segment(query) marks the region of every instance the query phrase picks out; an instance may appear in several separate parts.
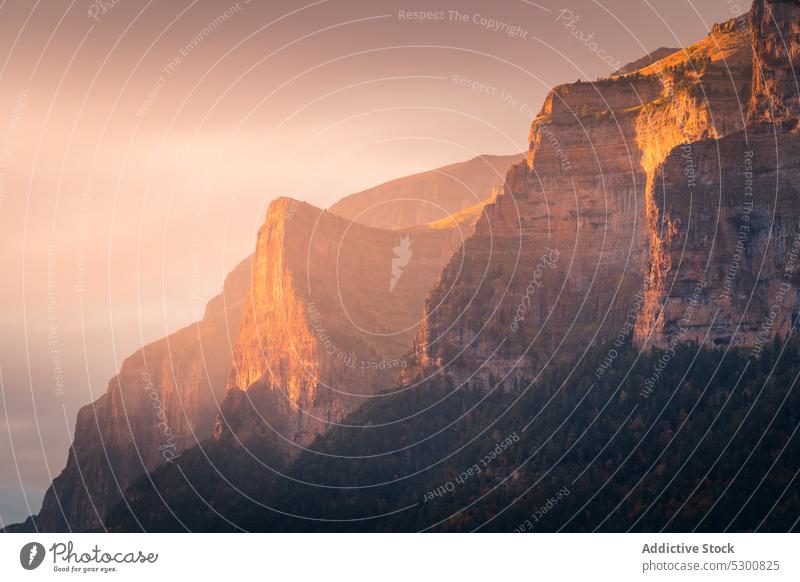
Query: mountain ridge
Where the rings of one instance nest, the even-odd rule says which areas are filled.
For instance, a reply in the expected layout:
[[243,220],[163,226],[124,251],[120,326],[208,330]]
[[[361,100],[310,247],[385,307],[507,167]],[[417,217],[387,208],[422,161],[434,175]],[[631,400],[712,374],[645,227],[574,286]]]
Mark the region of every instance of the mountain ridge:
[[[452,229],[420,226],[388,231],[354,224],[327,211],[298,206],[291,218],[301,227],[287,228],[288,199],[274,203],[282,217],[262,226],[240,335],[214,440],[187,453],[186,471],[202,482],[206,453],[241,481],[248,494],[268,493],[275,480],[258,472],[259,465],[279,474],[300,462],[301,475],[331,476],[324,458],[343,453],[375,454],[376,443],[337,437],[355,428],[364,436],[386,417],[348,402],[349,398],[397,395],[410,410],[423,404],[436,410],[420,430],[456,437],[446,432],[454,418],[465,417],[463,436],[473,431],[468,411],[490,395],[532,393],[531,410],[543,405],[534,386],[552,391],[561,378],[546,374],[550,361],[561,364],[617,341],[648,355],[635,380],[663,387],[661,377],[648,377],[669,352],[708,343],[704,361],[732,353],[738,370],[761,344],[792,333],[799,318],[795,248],[800,176],[797,91],[786,79],[799,54],[797,37],[800,6],[795,0],[756,0],[751,14],[715,26],[707,38],[628,74],[596,82],[554,87],[531,126],[527,159],[508,170],[503,187],[488,201],[460,212],[473,230],[462,241],[454,236],[462,218],[452,218]],[[135,485],[112,512],[112,528],[131,529],[129,503],[148,530],[167,519],[153,495],[183,508],[189,493],[172,466],[162,465]],[[657,430],[622,407],[636,397],[643,408],[669,394],[633,391],[634,384],[607,387],[590,367],[570,388],[573,398],[586,398],[598,384],[619,412],[626,436]],[[407,311],[389,313],[391,251],[403,263],[404,238],[426,236],[435,241],[423,257],[424,277],[400,270],[399,285],[412,284]],[[396,359],[405,344],[411,347],[398,381],[377,366],[359,386],[363,393],[342,395],[334,388],[353,383],[348,358]],[[654,435],[655,464],[707,392],[682,400],[682,404]],[[367,322],[413,319],[416,301],[423,315],[398,343],[360,337]],[[343,520],[358,503],[357,495],[335,494],[288,499],[316,510],[341,510]],[[516,485],[508,461],[493,468],[487,484],[506,501],[539,483]],[[369,317],[352,322],[338,288],[341,265],[346,289]],[[204,481],[203,492],[227,511],[238,486],[227,484],[216,492]],[[421,461],[400,454],[377,479],[393,479]],[[375,501],[375,512],[388,512],[409,493],[397,487]],[[545,448],[533,430],[522,442],[553,459],[562,449]],[[340,262],[338,251],[351,227],[359,239],[345,248],[350,266]],[[318,353],[328,340],[346,349],[333,361]],[[419,437],[411,428],[400,428],[378,444]],[[775,317],[768,301],[750,301],[757,290],[759,297],[782,297]],[[635,502],[625,512],[637,524],[645,508]],[[752,387],[747,387],[736,413],[749,409]],[[724,381],[711,394],[717,404],[726,396]],[[620,459],[608,457],[605,467],[615,475]],[[666,518],[674,510],[659,506],[653,511]],[[483,516],[448,523],[455,529]],[[591,424],[599,416],[590,408],[583,416]],[[770,391],[769,406],[782,402]],[[616,357],[610,367],[631,363]],[[791,426],[791,412],[779,429]],[[319,222],[323,237],[313,237]],[[603,404],[592,396],[594,411]],[[692,381],[703,382],[703,369]],[[690,383],[685,392],[700,392]]]
[[[159,464],[172,461],[187,448],[224,432],[229,428],[220,412],[229,416],[249,416],[249,412],[256,412],[256,424],[260,419],[260,413],[249,410],[250,405],[243,394],[230,396],[227,408],[220,409],[228,393],[235,388],[242,392],[261,379],[263,369],[249,380],[237,378],[231,367],[238,353],[240,326],[252,282],[251,265],[259,261],[258,254],[243,259],[226,278],[222,294],[209,300],[202,320],[148,344],[125,359],[118,375],[109,382],[107,391],[95,402],[82,408],[79,413],[66,467],[47,490],[40,512],[22,523],[8,526],[6,531],[97,531],[103,529],[103,516],[122,496],[121,492],[140,474],[150,472]],[[442,219],[436,226],[418,225],[404,229],[403,233],[419,239],[419,245],[437,245],[442,255],[432,256],[429,247],[417,253],[398,283],[396,298],[408,300],[408,283],[422,264],[426,266],[430,283],[440,264],[471,232],[480,215],[467,209],[465,213],[451,219]],[[302,246],[304,237],[311,237],[317,217],[324,217],[322,224],[338,223],[333,236],[342,236],[342,232],[381,233],[387,266],[379,271],[386,274],[388,287],[392,245],[397,243],[401,235],[386,229],[375,229],[286,197],[278,197],[270,207],[266,219],[291,224],[305,223],[305,230],[288,229],[295,246]],[[298,411],[294,402],[276,422],[282,423],[290,441],[298,434],[306,433],[311,440],[318,433],[302,430],[289,430],[285,417]],[[385,365],[382,370],[365,370],[365,375],[388,378]],[[391,360],[401,361],[403,351],[394,346]],[[420,305],[424,298],[418,289],[414,300]],[[405,340],[410,350],[411,334],[405,333]],[[368,192],[355,198],[359,200],[371,197]],[[342,415],[350,408],[342,408],[335,414]],[[329,246],[341,242],[329,238]],[[157,414],[150,425],[147,419]]]
[[[794,127],[794,89],[782,80],[800,52],[793,43],[782,52],[768,15],[780,15],[781,36],[795,40],[800,4],[786,0],[757,0],[751,15],[714,26],[708,38],[630,74],[611,79],[555,87],[531,127],[528,160],[509,169],[503,190],[484,206],[474,233],[451,259],[429,296],[414,347],[415,362],[389,392],[395,399],[367,403],[317,440],[274,479],[241,457],[223,468],[233,487],[208,485],[202,492],[229,523],[187,515],[193,528],[301,531],[519,530],[556,491],[568,490],[542,531],[719,530],[751,531],[770,521],[769,529],[792,527],[799,456],[793,440],[797,339],[785,339],[797,325],[793,235],[800,212],[796,185],[800,164]],[[155,494],[166,496],[169,506],[187,503],[173,470],[161,466],[152,485],[141,481],[128,493],[134,516],[144,516],[149,529],[170,531],[170,518],[149,507]],[[746,222],[755,228],[740,242],[736,237],[749,179],[754,200]],[[774,503],[766,516],[740,499],[742,492],[760,492]],[[754,285],[759,297],[777,296],[785,307],[773,319],[768,303],[741,300]],[[187,465],[189,478],[201,483],[209,468],[194,452]],[[114,528],[127,530],[132,514],[119,505],[110,517]],[[211,448],[211,467],[227,458],[232,450]],[[750,434],[763,435],[755,445],[737,436],[745,423]],[[754,331],[771,322],[761,346]],[[479,442],[451,463],[450,453]],[[579,449],[574,448],[597,423],[600,427]],[[745,145],[759,161],[746,167]],[[765,156],[779,139],[779,158]],[[743,474],[742,455],[753,461]],[[480,467],[474,459],[497,459]],[[776,167],[788,176],[776,182]]]
[[460,162],[393,180],[372,188],[347,196],[330,206],[329,210],[335,214],[373,226],[388,228],[406,227],[434,222],[478,203],[490,197],[495,186],[501,184],[507,170],[522,154],[506,155],[482,155]]

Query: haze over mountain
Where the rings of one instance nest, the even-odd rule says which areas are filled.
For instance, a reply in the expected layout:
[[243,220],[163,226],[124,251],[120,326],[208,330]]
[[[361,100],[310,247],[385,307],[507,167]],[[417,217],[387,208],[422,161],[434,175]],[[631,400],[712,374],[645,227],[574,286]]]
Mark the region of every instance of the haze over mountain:
[[521,158],[520,154],[508,156],[480,156],[463,163],[454,164],[426,172],[394,180],[359,193],[348,196],[335,203],[330,209],[335,214],[372,226],[383,228],[394,228],[429,223],[446,217],[491,197],[493,189],[503,182],[507,169]]
[[[430,188],[429,174],[405,178],[409,184],[423,184],[415,202],[404,202],[405,210],[420,217],[429,212],[428,195],[446,199],[455,213],[432,223],[388,230],[369,227],[295,200],[281,197],[272,203],[258,235],[254,255],[241,262],[227,277],[222,294],[209,302],[203,320],[149,345],[126,359],[118,376],[110,381],[106,394],[80,411],[66,467],[47,491],[41,511],[25,527],[49,531],[102,529],[106,513],[120,500],[125,489],[136,477],[178,457],[185,449],[235,428],[238,439],[263,434],[265,417],[282,438],[280,455],[290,457],[389,383],[405,368],[427,293],[452,254],[472,234],[486,200],[462,209],[457,203],[472,204],[462,190],[492,192],[486,185],[497,178],[502,158],[489,157],[491,164],[473,160],[437,171],[435,175],[460,176],[459,181],[443,180]],[[384,187],[349,196],[348,204],[365,208],[385,204]],[[407,257],[394,267],[401,246],[407,244]]]
[[[739,19],[715,27],[706,39],[638,71],[593,83],[584,82],[555,87],[531,126],[528,160],[509,169],[504,194],[485,210],[484,219],[464,246],[465,267],[454,261],[445,270],[429,301],[439,309],[428,309],[416,348],[423,376],[439,369],[457,382],[473,376],[504,378],[537,369],[537,362],[570,357],[614,336],[625,324],[640,292],[644,298],[636,312],[633,336],[642,345],[666,345],[675,334],[674,327],[650,328],[681,310],[661,312],[672,287],[666,277],[686,276],[687,282],[674,290],[676,297],[691,301],[695,283],[710,276],[698,271],[688,271],[685,263],[665,257],[665,243],[680,240],[681,227],[695,227],[693,221],[666,223],[660,203],[677,212],[689,208],[714,221],[717,213],[703,204],[712,204],[709,196],[674,201],[664,193],[663,164],[671,154],[679,159],[681,145],[731,134],[742,129],[753,81],[751,39]],[[720,243],[709,260],[714,273],[724,271],[732,248]],[[456,296],[448,290],[469,273],[493,272],[491,285],[469,277]],[[702,340],[711,321],[695,318],[685,340]],[[694,251],[708,258],[709,242],[697,242],[695,247],[675,246],[685,253]],[[686,194],[686,181],[675,186]],[[767,314],[761,311],[753,315],[755,320]],[[786,217],[792,216],[793,208],[785,208]],[[727,317],[742,313],[732,309]]]
[[[541,531],[715,531],[792,530],[798,523],[800,445],[795,439],[798,423],[798,343],[793,334],[800,315],[797,262],[800,257],[800,137],[800,93],[792,77],[800,56],[800,4],[795,0],[757,0],[750,13],[713,26],[705,40],[594,83],[580,82],[554,87],[530,127],[528,153],[491,188],[500,160],[483,157],[367,190],[325,210],[283,197],[271,203],[251,260],[237,267],[201,322],[133,355],[120,374],[162,380],[133,395],[133,424],[123,398],[137,382],[113,381],[106,396],[82,413],[67,468],[50,489],[42,512],[17,529],[345,531],[519,530],[533,518]],[[178,457],[165,458],[160,424],[147,428],[153,409],[175,427]],[[208,341],[214,349],[209,375],[200,374]],[[182,346],[177,361],[166,361],[163,350],[172,343]],[[543,525],[534,515],[556,506]],[[232,339],[229,321],[240,322]]]
[[[7,282],[1,289],[0,382],[4,391],[0,451],[0,526],[36,513],[46,490],[65,464],[80,408],[100,398],[128,355],[201,319],[208,300],[219,292],[227,274],[253,251],[254,236],[272,199],[285,195],[325,209],[342,197],[394,179],[486,154],[513,154],[527,149],[527,128],[550,88],[559,83],[607,76],[613,67],[571,32],[590,32],[614,62],[625,63],[661,46],[680,47],[702,37],[712,22],[726,20],[738,5],[721,2],[686,3],[607,0],[600,4],[587,0],[487,3],[474,0],[436,7],[519,25],[528,38],[457,20],[422,22],[401,18],[398,10],[428,10],[431,2],[328,0],[300,5],[291,0],[221,4],[213,0],[97,3],[50,0],[46,3],[11,1],[0,6],[0,51],[4,52],[0,168],[0,235],[7,250],[0,258]],[[581,19],[568,29],[559,10],[566,7]]]

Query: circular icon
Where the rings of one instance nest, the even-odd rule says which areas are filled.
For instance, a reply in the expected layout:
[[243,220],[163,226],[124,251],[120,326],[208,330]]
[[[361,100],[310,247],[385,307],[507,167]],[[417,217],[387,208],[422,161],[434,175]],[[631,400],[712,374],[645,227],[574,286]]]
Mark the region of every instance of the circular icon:
[[40,566],[45,557],[45,549],[43,545],[37,542],[30,542],[23,546],[20,552],[20,562],[23,568],[27,570],[33,570]]

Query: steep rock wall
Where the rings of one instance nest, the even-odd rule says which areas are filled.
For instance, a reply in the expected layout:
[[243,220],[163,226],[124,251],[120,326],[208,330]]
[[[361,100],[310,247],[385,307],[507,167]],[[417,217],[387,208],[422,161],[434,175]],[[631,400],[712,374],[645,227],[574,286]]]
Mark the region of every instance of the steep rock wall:
[[736,131],[743,126],[750,92],[752,54],[745,26],[735,20],[715,28],[707,39],[638,71],[602,81],[561,86],[552,91],[531,127],[529,158],[509,171],[504,192],[485,211],[475,233],[446,269],[426,306],[425,317],[415,345],[419,366],[405,376],[407,380],[441,372],[458,381],[492,382],[504,378],[511,382],[533,377],[548,358],[571,354],[613,334],[646,335],[657,320],[654,297],[663,285],[661,268],[651,268],[651,256],[664,257],[658,207],[660,164],[677,145]]
[[755,123],[764,122],[783,126],[788,129],[797,127],[800,116],[800,85],[798,63],[800,59],[800,43],[797,38],[800,33],[800,4],[795,0],[757,0],[753,6],[751,23],[753,45],[755,49],[754,65],[755,69],[753,95],[750,110],[751,121]]
[[220,419],[217,436],[221,439],[234,434],[240,439],[269,425],[286,443],[304,446],[375,394],[392,386],[407,360],[418,327],[423,303],[441,270],[464,239],[470,236],[480,212],[472,209],[433,224],[398,230],[375,229],[284,197],[272,203],[258,237],[251,282],[229,377],[229,392]]
[[798,69],[800,3],[796,1],[757,0],[746,25],[754,51],[751,99],[747,103],[748,126],[719,140],[707,139],[675,149],[658,170],[663,179],[653,200],[653,254],[649,271],[653,281],[648,298],[648,317],[641,340],[663,347],[679,341],[695,341],[713,345],[748,345],[757,354],[774,335],[788,335],[798,315],[795,265],[800,249],[800,207],[797,182],[800,171],[797,128],[798,110],[798,91],[792,71]]
[[118,375],[110,381],[106,393],[97,400],[79,411],[72,445],[69,450],[66,467],[47,490],[40,513],[23,524],[23,529],[37,529],[45,531],[79,531],[102,530],[102,521],[108,509],[120,500],[125,489],[136,477],[179,455],[182,451],[213,434],[219,403],[224,398],[228,368],[249,278],[250,258],[240,263],[227,277],[221,294],[209,302],[203,320],[146,346],[125,360]]
[[346,197],[331,206],[330,211],[337,215],[374,227],[395,229],[424,224],[442,219],[470,207],[488,198],[495,187],[502,183],[503,178],[509,167],[521,159],[522,153],[507,156],[481,155],[470,160],[453,164],[425,172],[397,179]]

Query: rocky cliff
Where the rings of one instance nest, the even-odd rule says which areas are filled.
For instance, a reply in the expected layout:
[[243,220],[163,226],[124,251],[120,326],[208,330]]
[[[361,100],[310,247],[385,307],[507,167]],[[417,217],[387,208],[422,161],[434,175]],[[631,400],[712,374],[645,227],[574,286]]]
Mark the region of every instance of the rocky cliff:
[[[217,459],[234,463],[245,454],[237,445],[269,441],[269,450],[290,457],[364,403],[383,396],[401,373],[403,391],[430,377],[445,375],[456,382],[520,388],[553,360],[573,360],[593,346],[609,342],[666,348],[694,340],[709,345],[745,345],[756,355],[771,337],[789,332],[799,316],[796,271],[800,250],[798,91],[793,79],[798,55],[798,0],[757,0],[750,15],[715,26],[707,39],[637,70],[594,83],[580,83],[554,88],[531,127],[527,158],[508,171],[503,189],[489,202],[427,225],[383,231],[286,198],[273,202],[259,235],[224,402],[216,430]],[[68,480],[55,484],[45,504],[55,516],[56,490],[85,521],[91,521],[88,499],[72,492],[80,481],[73,468]],[[125,389],[119,397],[105,396],[103,418],[118,418]],[[389,219],[392,225],[418,223],[418,210],[401,210]],[[96,450],[80,466],[92,471],[103,453]],[[80,434],[92,434],[90,418],[86,412],[79,421]],[[341,214],[354,218],[371,205],[361,203]],[[167,491],[179,481],[167,469],[164,484]]]
[[229,392],[220,418],[218,438],[223,438],[232,427],[238,438],[247,438],[250,431],[263,431],[265,422],[287,442],[304,446],[380,391],[392,386],[400,372],[406,367],[425,298],[452,254],[472,232],[483,205],[432,224],[396,230],[375,229],[284,197],[273,202],[258,236],[251,281],[229,378]]
[[677,48],[660,47],[651,53],[640,58],[625,65],[611,75],[613,76],[619,76],[642,69],[675,53],[681,50]]
[[785,336],[792,330],[799,312],[796,265],[800,250],[800,199],[797,185],[800,168],[798,149],[798,89],[794,76],[800,56],[800,2],[780,0],[758,0],[754,4],[749,23],[742,23],[755,50],[751,99],[742,102],[742,111],[749,116],[746,128],[721,139],[705,139],[673,150],[661,166],[658,195],[653,197],[650,273],[651,284],[641,325],[642,339],[663,346],[686,340],[715,345],[751,345],[756,355],[774,335]]
[[549,358],[576,354],[615,335],[645,337],[649,321],[658,317],[657,296],[666,285],[662,275],[672,267],[662,248],[671,231],[662,229],[657,201],[661,195],[661,164],[679,145],[726,135],[743,128],[751,88],[752,60],[751,40],[741,19],[718,26],[703,41],[634,72],[593,83],[580,83],[554,88],[532,125],[527,160],[508,171],[505,191],[486,209],[474,235],[448,266],[430,298],[416,344],[419,366],[411,375],[424,376],[442,370],[458,381],[533,378]]
[[[194,449],[190,478],[206,486],[202,503],[234,519],[223,523],[181,485],[177,471],[163,465],[153,484],[140,481],[129,496],[133,511],[118,506],[116,528],[131,529],[130,516],[146,516],[152,528],[174,529],[173,519],[154,503],[161,496],[197,529],[253,528],[266,531],[321,530],[518,529],[567,481],[575,491],[556,509],[563,521],[540,525],[547,531],[706,530],[752,531],[770,518],[781,532],[796,526],[797,491],[788,492],[797,475],[796,410],[792,388],[797,368],[797,340],[767,345],[761,366],[747,366],[773,336],[787,334],[798,318],[796,267],[800,255],[799,160],[795,108],[797,92],[788,75],[797,63],[798,0],[757,0],[751,15],[715,26],[706,40],[635,71],[595,83],[581,83],[554,88],[532,125],[527,159],[509,170],[503,190],[483,208],[474,232],[450,259],[427,298],[415,343],[414,361],[389,399],[369,402],[288,466],[289,478],[253,465],[241,449]],[[280,222],[260,233],[259,249],[288,247],[258,272],[268,273],[251,290],[254,318],[242,328],[246,344],[226,402],[246,403],[251,394],[278,395],[258,412],[342,401],[319,390],[326,376],[347,388],[355,377],[341,366],[318,367],[320,343],[304,295],[294,295],[295,308],[258,321],[283,280],[311,280],[311,269],[289,265],[290,245],[309,258],[321,251],[321,281],[331,281],[335,253],[313,245],[313,236],[291,244]],[[287,361],[276,373],[258,362],[260,328],[282,352],[266,361]],[[213,470],[225,463],[245,470],[227,471],[251,488],[245,498],[228,478],[217,487]],[[477,473],[465,468],[492,449],[508,462]],[[315,303],[328,306],[337,331],[343,323],[329,285]],[[450,459],[483,435],[484,446],[460,459]],[[499,451],[504,434],[520,435],[520,446]],[[699,350],[687,341],[713,346],[744,345],[747,349]],[[375,265],[375,257],[348,250],[356,264]],[[525,390],[552,361],[558,361],[534,390]],[[236,387],[266,376],[275,378],[274,387],[259,379],[246,392]],[[297,366],[290,363],[295,344],[301,346]],[[297,431],[301,420],[281,412]],[[375,237],[374,250],[392,244]],[[308,378],[295,374],[314,363]],[[334,223],[324,229],[341,238]],[[392,353],[373,341],[377,352]]]
[[489,198],[494,188],[501,183],[509,167],[521,159],[522,153],[508,156],[482,155],[467,161],[404,177],[346,197],[331,206],[330,211],[340,216],[371,226],[382,228],[398,228],[424,224],[442,219]]
[[800,8],[797,1],[789,0],[775,0],[773,1],[756,1],[753,6],[752,15],[752,40],[755,51],[755,69],[753,97],[750,108],[750,116],[754,123],[765,122],[781,126],[789,129],[796,128],[800,119],[800,83],[797,66],[800,55],[800,43],[797,38],[800,33]]
[[21,528],[44,531],[101,530],[106,511],[120,500],[125,489],[133,479],[180,455],[182,451],[213,434],[217,410],[225,392],[228,369],[249,278],[250,262],[250,257],[240,263],[226,278],[222,293],[209,302],[202,320],[146,346],[125,360],[118,375],[110,381],[105,395],[79,411],[72,445],[69,450],[66,467],[47,490],[40,513],[30,518]]
[[[47,491],[40,513],[12,529],[55,531],[102,529],[103,518],[132,480],[215,434],[223,435],[231,423],[242,430],[263,430],[267,414],[290,442],[306,442],[362,401],[358,400],[392,383],[411,347],[425,295],[450,255],[473,231],[484,204],[445,188],[445,182],[419,176],[411,177],[402,189],[426,213],[425,196],[442,196],[456,215],[397,233],[368,228],[287,198],[274,202],[258,238],[256,253],[239,264],[225,280],[223,292],[209,302],[203,320],[149,345],[127,358],[101,398],[80,410],[66,467]],[[491,193],[489,184],[501,182],[505,158],[484,156],[433,174],[464,181],[470,191]],[[376,207],[387,202],[382,196],[396,187],[380,187],[348,197],[346,207]],[[287,399],[275,399],[274,387],[285,388]],[[253,416],[249,405],[258,401],[262,410]],[[223,416],[219,418],[220,406],[228,393]],[[338,382],[346,382],[343,395],[338,392]],[[406,236],[409,248],[401,248]]]

